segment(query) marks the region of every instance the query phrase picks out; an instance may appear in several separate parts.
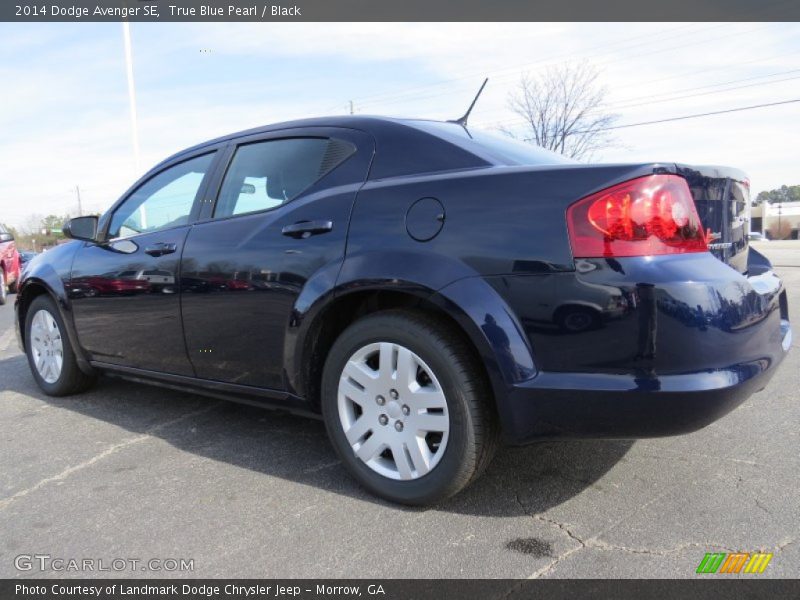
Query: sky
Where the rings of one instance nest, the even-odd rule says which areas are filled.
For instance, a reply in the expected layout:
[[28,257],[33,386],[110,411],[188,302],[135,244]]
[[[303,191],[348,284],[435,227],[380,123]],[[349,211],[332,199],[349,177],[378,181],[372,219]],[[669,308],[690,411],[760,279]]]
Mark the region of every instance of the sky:
[[[121,23],[0,24],[0,30],[0,222],[26,227],[37,215],[78,213],[76,185],[80,190],[84,212],[103,212],[150,166],[185,147],[238,130],[295,118],[348,113],[351,100],[356,113],[441,119],[458,118],[466,109],[485,76],[491,80],[471,115],[470,126],[491,129],[519,127],[519,120],[507,104],[521,77],[567,61],[592,63],[606,88],[608,109],[621,125],[800,98],[800,23],[381,23],[130,24],[141,158],[137,167],[134,155]],[[593,162],[670,161],[693,164],[719,164],[737,167],[749,173],[753,192],[800,183],[800,103],[616,130],[616,145],[595,155]]]

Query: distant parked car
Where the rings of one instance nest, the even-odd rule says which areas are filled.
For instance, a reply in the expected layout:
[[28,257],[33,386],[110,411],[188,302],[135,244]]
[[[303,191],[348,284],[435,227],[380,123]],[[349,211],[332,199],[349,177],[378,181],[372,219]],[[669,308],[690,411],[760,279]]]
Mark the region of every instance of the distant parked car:
[[20,262],[20,266],[23,266],[29,262],[39,254],[31,251],[19,251]]
[[748,237],[749,241],[754,242],[766,242],[770,240],[760,232],[749,232]]
[[145,281],[149,284],[148,287],[149,291],[161,293],[175,293],[175,279],[174,275],[171,271],[155,269],[141,269],[133,275],[129,272],[120,273],[120,278],[132,278],[141,281]]
[[107,295],[127,295],[146,292],[150,289],[149,281],[136,279],[137,271],[123,271],[121,272],[109,272],[98,275],[79,277],[72,279],[70,288],[72,296],[76,298],[81,297],[93,297]]
[[15,292],[17,287],[21,271],[20,264],[20,257],[16,247],[13,235],[0,223],[0,306],[6,303],[8,292]]

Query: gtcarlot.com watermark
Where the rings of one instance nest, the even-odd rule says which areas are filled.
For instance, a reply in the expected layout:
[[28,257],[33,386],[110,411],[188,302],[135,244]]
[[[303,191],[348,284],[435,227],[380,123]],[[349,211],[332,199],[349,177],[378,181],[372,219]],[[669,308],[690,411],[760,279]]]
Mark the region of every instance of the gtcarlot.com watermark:
[[14,565],[17,570],[25,572],[63,572],[82,573],[105,572],[190,572],[194,571],[194,559],[178,558],[151,558],[147,559],[133,558],[75,558],[57,557],[47,554],[20,554],[14,558]]

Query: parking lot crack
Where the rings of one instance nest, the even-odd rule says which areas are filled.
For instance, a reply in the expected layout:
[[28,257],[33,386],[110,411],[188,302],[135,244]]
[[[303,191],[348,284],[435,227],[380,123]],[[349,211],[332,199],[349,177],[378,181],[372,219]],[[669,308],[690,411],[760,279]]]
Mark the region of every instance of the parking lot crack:
[[[576,552],[587,547],[587,543],[569,528],[569,526],[550,518],[530,511],[521,500],[518,494],[515,494],[515,500],[525,514],[536,520],[557,528],[572,540],[578,544],[555,557],[547,564],[530,575],[527,579],[535,579],[543,576],[550,572],[563,560],[567,558]],[[514,591],[513,587],[509,592],[509,596]]]
[[[528,578],[533,579],[545,576],[554,570],[559,563],[580,550],[589,549],[608,551],[615,551],[638,555],[663,556],[673,555],[691,548],[706,548],[729,552],[737,552],[738,550],[716,542],[691,542],[667,548],[634,547],[610,543],[599,537],[603,532],[587,538],[583,538],[577,534],[566,524],[542,515],[531,512],[520,499],[519,495],[515,493],[515,500],[525,514],[536,520],[547,524],[558,529],[577,544],[555,557],[548,563],[533,573]],[[790,540],[777,547],[776,552],[793,542]]]
[[[591,540],[587,540],[586,547],[614,551],[619,551],[634,554],[641,554],[657,556],[666,556],[676,554],[691,548],[702,548],[713,549],[730,553],[741,552],[742,548],[735,548],[714,542],[691,542],[664,549],[636,548],[609,543],[599,538],[592,538]],[[760,548],[759,551],[764,552],[772,552],[776,553],[781,551],[788,546],[795,542],[791,539],[787,539],[770,548]]]
[[542,522],[546,523],[559,529],[572,539],[582,546],[586,543],[570,529],[567,525],[542,515],[530,512],[521,500],[518,494],[515,494],[515,499],[517,503],[522,509],[524,513],[533,518]]
[[216,402],[199,409],[185,413],[173,419],[159,423],[147,429],[143,433],[123,440],[106,448],[101,452],[78,464],[68,467],[59,473],[41,480],[32,486],[17,492],[11,496],[0,500],[0,510],[5,509],[14,502],[52,483],[60,482],[77,473],[130,446],[134,445],[151,438],[160,431],[166,428],[208,412],[219,406],[223,402]]
[[777,553],[782,551],[787,547],[794,544],[794,539],[786,539],[774,547],[774,552]]
[[758,498],[755,498],[755,503],[761,510],[770,515],[772,514],[770,510],[769,510],[762,504]]
[[636,554],[658,556],[666,556],[678,553],[684,550],[697,547],[706,548],[711,548],[729,552],[737,552],[737,550],[718,543],[710,542],[692,542],[669,548],[664,549],[639,548],[625,546],[609,543],[599,538],[595,538],[586,546],[599,549],[624,552],[632,554]]

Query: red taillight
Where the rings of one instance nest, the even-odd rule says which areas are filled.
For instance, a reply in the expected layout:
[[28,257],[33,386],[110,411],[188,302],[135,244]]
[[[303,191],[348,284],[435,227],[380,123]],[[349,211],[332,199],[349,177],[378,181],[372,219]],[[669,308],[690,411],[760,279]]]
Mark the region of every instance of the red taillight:
[[685,180],[679,176],[658,174],[642,177],[619,184],[582,199],[570,206],[567,211],[567,222],[574,258],[639,256],[708,251],[705,234],[689,189]]

